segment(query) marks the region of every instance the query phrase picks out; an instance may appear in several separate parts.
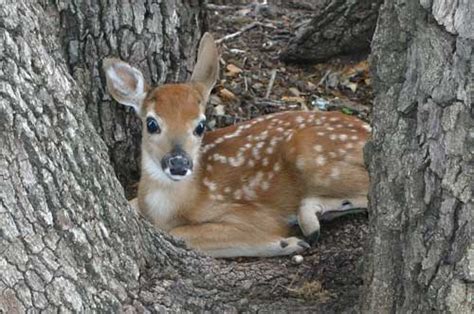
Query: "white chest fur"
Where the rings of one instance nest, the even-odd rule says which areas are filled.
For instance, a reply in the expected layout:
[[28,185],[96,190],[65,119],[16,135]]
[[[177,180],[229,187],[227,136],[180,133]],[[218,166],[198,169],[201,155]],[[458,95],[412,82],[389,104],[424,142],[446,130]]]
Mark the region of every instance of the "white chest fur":
[[163,190],[158,190],[148,193],[144,198],[148,216],[152,219],[154,223],[162,229],[167,230],[172,227],[173,223],[171,222],[176,219],[176,214],[180,206],[180,203],[177,198],[174,194],[172,190],[165,189]]

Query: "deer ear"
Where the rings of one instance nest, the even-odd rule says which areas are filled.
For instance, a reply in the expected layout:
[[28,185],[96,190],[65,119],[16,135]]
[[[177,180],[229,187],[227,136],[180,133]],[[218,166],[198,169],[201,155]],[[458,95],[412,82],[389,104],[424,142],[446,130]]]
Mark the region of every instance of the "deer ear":
[[137,69],[118,59],[112,58],[108,58],[103,60],[103,67],[106,77],[108,91],[116,101],[124,105],[133,107],[137,113],[139,112],[144,99],[145,99],[148,87],[145,82],[142,73]]
[[219,70],[219,56],[218,52],[213,36],[209,33],[206,32],[203,36],[200,42],[197,61],[191,78],[191,82],[198,83],[203,90],[203,94],[206,101],[218,78]]

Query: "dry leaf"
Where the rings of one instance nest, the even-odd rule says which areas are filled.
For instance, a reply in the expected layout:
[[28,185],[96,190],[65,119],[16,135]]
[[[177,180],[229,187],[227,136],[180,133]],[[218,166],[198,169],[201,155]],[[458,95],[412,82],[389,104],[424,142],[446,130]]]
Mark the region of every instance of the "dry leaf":
[[214,114],[217,116],[224,116],[225,114],[224,105],[218,105],[214,107]]
[[228,102],[236,100],[237,97],[229,90],[225,88],[222,88],[218,93],[219,97],[225,102]]
[[242,72],[242,69],[233,64],[229,64],[226,66],[227,72],[226,71],[225,75],[230,76],[235,76]]
[[298,89],[299,88],[294,87],[290,87],[292,88],[289,88],[289,92],[294,96],[299,97],[301,93],[300,92]]
[[297,103],[305,104],[306,102],[305,98],[301,97],[291,96],[283,96],[281,100],[287,102],[299,102]]

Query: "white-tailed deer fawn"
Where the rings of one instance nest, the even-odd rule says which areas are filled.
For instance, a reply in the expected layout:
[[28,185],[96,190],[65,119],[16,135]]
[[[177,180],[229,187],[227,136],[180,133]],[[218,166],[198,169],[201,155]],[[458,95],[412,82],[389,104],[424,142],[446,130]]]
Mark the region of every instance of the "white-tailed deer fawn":
[[170,84],[154,88],[147,85],[140,71],[117,59],[106,59],[104,65],[109,92],[119,102],[134,108],[143,121],[142,167],[138,193],[138,205],[140,212],[158,227],[182,239],[191,247],[216,257],[286,255],[298,252],[310,247],[304,240],[290,236],[290,219],[296,216],[303,234],[312,242],[319,236],[320,225],[317,217],[327,211],[342,210],[352,207],[366,207],[369,176],[364,166],[362,149],[370,132],[370,126],[356,118],[336,112],[285,112],[273,114],[205,134],[205,105],[218,76],[218,52],[211,34],[204,34],[200,44],[197,62],[189,84]]

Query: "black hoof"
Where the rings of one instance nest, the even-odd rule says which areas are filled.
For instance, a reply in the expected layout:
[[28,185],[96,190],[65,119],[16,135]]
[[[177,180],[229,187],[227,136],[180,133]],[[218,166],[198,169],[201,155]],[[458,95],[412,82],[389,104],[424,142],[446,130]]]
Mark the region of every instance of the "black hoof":
[[307,237],[307,242],[312,246],[314,246],[318,241],[320,237],[320,232],[319,230],[314,232],[308,236]]
[[300,241],[298,241],[297,244],[301,247],[305,249],[309,249],[311,246],[306,242],[302,240]]

